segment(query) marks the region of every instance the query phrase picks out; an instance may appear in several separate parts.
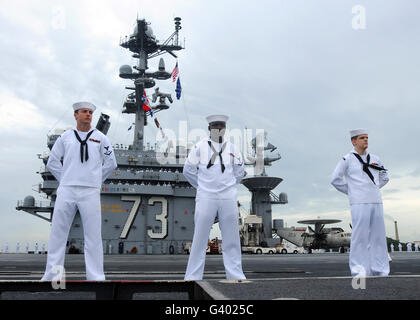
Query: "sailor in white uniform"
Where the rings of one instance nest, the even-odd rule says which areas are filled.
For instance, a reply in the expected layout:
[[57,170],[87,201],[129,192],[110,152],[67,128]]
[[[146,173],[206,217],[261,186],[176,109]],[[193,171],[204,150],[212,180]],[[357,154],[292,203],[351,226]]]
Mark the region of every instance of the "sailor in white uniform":
[[366,129],[358,129],[350,131],[351,139],[354,149],[340,160],[335,170],[332,175],[331,184],[339,191],[344,193],[348,196],[351,208],[352,224],[352,229],[350,259],[349,264],[352,276],[387,276],[389,273],[389,259],[387,248],[383,210],[382,199],[380,190],[389,180],[386,169],[384,169],[382,162],[377,156],[366,152],[368,145],[368,133]]
[[100,197],[101,185],[117,166],[113,149],[107,137],[101,132],[91,127],[92,115],[96,108],[93,104],[86,102],[78,102],[73,105],[76,127],[63,133],[56,141],[52,149],[46,166],[59,182],[52,220],[46,269],[45,273],[42,279],[47,281],[63,277],[56,274],[56,270],[64,270],[64,263],[66,244],[71,225],[77,210],[79,210],[82,220],[84,235],[84,250],[87,280],[105,280],[103,269],[103,254],[101,228],[101,210]]
[[197,189],[194,221],[195,225],[191,251],[184,280],[201,280],[203,276],[207,244],[210,231],[216,217],[218,218],[223,240],[222,245],[223,259],[227,279],[246,279],[242,270],[241,251],[238,222],[239,214],[237,203],[237,185],[244,176],[244,165],[241,154],[237,147],[228,141],[223,140],[226,128],[227,115],[213,115],[206,118],[209,124],[210,137],[203,139],[196,144],[190,152],[184,166],[183,174],[193,187]]

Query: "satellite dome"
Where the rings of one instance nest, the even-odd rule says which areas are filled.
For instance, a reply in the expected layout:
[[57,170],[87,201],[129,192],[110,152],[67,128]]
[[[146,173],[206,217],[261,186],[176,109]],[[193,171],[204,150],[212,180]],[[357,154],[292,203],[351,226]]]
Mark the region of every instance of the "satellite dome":
[[149,26],[147,26],[146,29],[145,33],[147,37],[152,38],[150,39],[156,40],[156,38],[151,27]]
[[[154,40],[156,40],[156,38],[151,27],[147,25],[145,27],[145,35],[150,38]],[[138,25],[136,25],[133,32],[132,37],[136,37],[138,34]]]
[[27,196],[24,198],[23,205],[25,207],[31,207],[35,206],[35,200],[33,196]]
[[288,203],[288,198],[286,193],[280,193],[279,196],[280,202],[285,204]]
[[127,65],[122,65],[119,70],[120,72],[120,74],[132,74],[132,70],[131,66]]

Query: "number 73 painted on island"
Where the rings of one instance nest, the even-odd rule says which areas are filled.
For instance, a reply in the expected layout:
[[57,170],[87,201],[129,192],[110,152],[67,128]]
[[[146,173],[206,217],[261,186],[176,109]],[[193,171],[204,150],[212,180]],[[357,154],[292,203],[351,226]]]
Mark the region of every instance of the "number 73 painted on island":
[[[155,220],[161,221],[162,227],[161,232],[156,233],[151,230],[147,232],[149,237],[155,239],[163,239],[167,236],[168,230],[168,222],[167,218],[168,212],[168,204],[167,200],[163,197],[151,197],[148,202],[149,205],[153,205],[157,202],[162,202],[162,211],[160,214],[156,214]],[[124,196],[124,194],[121,198],[122,201],[134,201],[134,204],[130,212],[121,234],[120,237],[122,239],[126,239],[129,231],[133,223],[138,211],[141,201],[141,196]]]

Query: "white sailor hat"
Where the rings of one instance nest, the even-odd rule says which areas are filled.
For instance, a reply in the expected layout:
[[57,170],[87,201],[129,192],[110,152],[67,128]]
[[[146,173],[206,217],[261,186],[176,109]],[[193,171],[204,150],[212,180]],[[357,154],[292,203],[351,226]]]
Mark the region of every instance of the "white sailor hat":
[[228,122],[226,121],[230,118],[228,116],[224,115],[209,115],[211,116],[207,116],[206,119],[209,124],[213,122]]
[[360,129],[355,129],[350,131],[350,134],[351,138],[355,137],[359,135],[365,134],[369,134],[368,133],[367,129],[363,128],[358,128]]
[[80,109],[86,108],[92,110],[93,113],[96,109],[96,106],[93,104],[89,102],[76,102],[78,103],[74,103],[73,106],[74,111],[76,111]]

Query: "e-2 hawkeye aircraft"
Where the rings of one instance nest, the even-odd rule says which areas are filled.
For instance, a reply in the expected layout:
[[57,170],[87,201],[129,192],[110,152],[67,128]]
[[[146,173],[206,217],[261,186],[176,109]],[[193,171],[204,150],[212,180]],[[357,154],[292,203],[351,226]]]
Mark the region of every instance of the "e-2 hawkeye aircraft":
[[[313,249],[324,249],[328,250],[330,249],[339,248],[340,253],[344,253],[346,248],[350,248],[351,233],[346,233],[343,229],[338,227],[334,228],[325,228],[326,224],[338,223],[342,220],[326,219],[316,219],[312,220],[302,220],[297,223],[308,224],[308,230],[305,228],[297,228],[293,227],[287,228],[278,228],[276,231],[280,237],[298,246],[304,247],[311,254]],[[309,225],[314,225],[314,228],[313,228]]]

